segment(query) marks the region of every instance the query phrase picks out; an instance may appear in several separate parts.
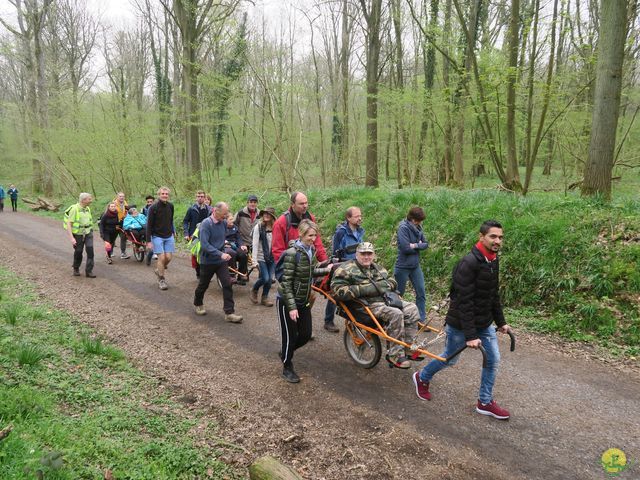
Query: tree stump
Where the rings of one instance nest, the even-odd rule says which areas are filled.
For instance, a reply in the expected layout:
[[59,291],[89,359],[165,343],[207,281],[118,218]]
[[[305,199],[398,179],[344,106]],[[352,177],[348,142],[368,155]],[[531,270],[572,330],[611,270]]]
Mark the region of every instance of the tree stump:
[[291,468],[281,463],[273,457],[269,456],[264,456],[255,461],[249,468],[249,475],[251,480],[303,480],[302,477]]
[[485,165],[482,163],[477,163],[472,166],[472,174],[474,177],[478,177],[485,174],[486,172]]

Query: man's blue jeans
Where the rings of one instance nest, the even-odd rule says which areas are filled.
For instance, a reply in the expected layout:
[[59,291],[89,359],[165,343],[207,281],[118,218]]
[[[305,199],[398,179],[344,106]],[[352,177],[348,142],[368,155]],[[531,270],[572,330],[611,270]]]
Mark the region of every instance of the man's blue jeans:
[[[500,359],[500,355],[496,333],[494,324],[486,328],[477,330],[478,335],[487,354],[487,367],[482,369],[479,397],[480,402],[485,404],[491,402],[493,397],[492,393],[498,366]],[[463,331],[457,329],[446,324],[446,339],[445,350],[440,356],[446,358],[465,345],[466,341]],[[424,367],[420,373],[420,379],[424,382],[430,382],[435,374],[447,366],[455,365],[460,357],[458,355],[447,364],[438,360],[432,360]]]
[[426,298],[424,278],[420,265],[418,267],[410,269],[400,268],[395,267],[394,276],[398,284],[398,290],[400,295],[404,295],[407,280],[410,279],[416,293],[416,303],[420,316],[420,321],[425,321],[426,317]]
[[325,315],[324,320],[325,324],[329,323],[334,322],[335,315],[337,308],[336,304],[327,299],[325,310]]

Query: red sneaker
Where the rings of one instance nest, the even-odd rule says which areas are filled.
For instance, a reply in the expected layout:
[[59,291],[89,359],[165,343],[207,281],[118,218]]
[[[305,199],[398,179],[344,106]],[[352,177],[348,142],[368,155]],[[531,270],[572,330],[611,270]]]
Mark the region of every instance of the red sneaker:
[[422,381],[419,376],[419,372],[415,372],[413,375],[413,382],[415,386],[417,396],[422,400],[430,401],[431,395],[429,392],[429,384]]
[[502,408],[493,400],[487,404],[483,404],[478,400],[476,408],[476,412],[485,415],[491,416],[497,419],[503,420],[507,420],[511,417],[508,411]]

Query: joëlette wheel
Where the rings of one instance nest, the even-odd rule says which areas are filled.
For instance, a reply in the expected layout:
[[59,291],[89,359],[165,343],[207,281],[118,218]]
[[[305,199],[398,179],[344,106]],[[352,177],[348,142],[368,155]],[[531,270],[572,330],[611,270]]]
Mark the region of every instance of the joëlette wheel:
[[378,336],[361,329],[350,323],[348,323],[344,331],[343,339],[345,347],[349,355],[358,366],[368,369],[375,367],[381,358],[382,349],[380,340]]

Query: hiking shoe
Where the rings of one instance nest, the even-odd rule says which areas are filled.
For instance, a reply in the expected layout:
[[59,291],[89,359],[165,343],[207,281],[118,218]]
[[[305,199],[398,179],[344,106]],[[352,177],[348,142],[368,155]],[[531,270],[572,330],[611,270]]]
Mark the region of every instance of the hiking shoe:
[[206,314],[206,310],[204,306],[205,305],[196,305],[195,308],[195,313],[198,315],[204,315]]
[[112,258],[111,257],[107,257],[106,261],[108,265],[109,264],[112,264],[113,262]]
[[340,331],[338,327],[335,325],[333,321],[329,322],[326,322],[324,325],[324,329],[330,332],[335,333],[339,332]]
[[73,269],[73,276],[79,276],[81,275],[79,271],[79,269]]
[[413,382],[415,386],[416,391],[416,395],[422,400],[430,401],[431,395],[429,392],[429,382],[424,382],[420,379],[419,372],[415,372],[413,375]]
[[253,303],[257,305],[259,303],[258,296],[258,291],[253,289],[251,289],[250,294],[250,299]]
[[299,377],[293,369],[293,367],[284,367],[282,374],[282,376],[287,382],[292,383],[297,383],[301,382]]
[[168,286],[166,281],[164,278],[160,278],[158,281],[158,286],[160,290],[167,290],[168,288]]
[[476,412],[484,415],[491,416],[497,419],[502,420],[507,420],[511,417],[508,411],[502,408],[493,400],[485,405],[478,400],[476,408]]
[[272,301],[267,297],[262,297],[261,300],[261,305],[268,307],[273,307],[274,305],[273,301]]
[[392,356],[386,355],[386,359],[390,367],[393,367],[403,369],[407,369],[411,366],[410,362],[406,357],[402,355],[398,356]]
[[242,323],[243,319],[244,318],[240,315],[234,313],[230,313],[225,315],[225,319],[227,322],[234,323]]
[[126,253],[122,253],[120,257],[122,259],[129,259],[130,257],[130,255],[125,252]]
[[86,272],[86,277],[91,278],[96,278],[96,275],[91,272]]

